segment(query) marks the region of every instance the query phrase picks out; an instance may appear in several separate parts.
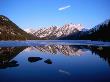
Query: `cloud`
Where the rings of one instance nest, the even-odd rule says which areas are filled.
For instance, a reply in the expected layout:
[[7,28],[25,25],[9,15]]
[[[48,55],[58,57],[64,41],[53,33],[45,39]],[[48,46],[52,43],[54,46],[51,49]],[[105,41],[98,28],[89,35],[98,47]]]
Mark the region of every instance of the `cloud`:
[[57,10],[61,11],[71,7],[71,5],[66,5],[68,6],[61,7]]

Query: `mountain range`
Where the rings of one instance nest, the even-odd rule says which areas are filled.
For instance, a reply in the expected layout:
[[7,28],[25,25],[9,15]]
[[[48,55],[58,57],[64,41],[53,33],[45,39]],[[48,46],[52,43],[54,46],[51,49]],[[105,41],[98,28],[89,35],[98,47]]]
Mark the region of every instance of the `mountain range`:
[[37,38],[44,39],[56,39],[67,36],[69,35],[83,30],[85,28],[80,24],[74,24],[70,23],[72,24],[66,24],[63,26],[62,27],[52,26],[48,28],[38,29],[39,30],[33,29],[29,29],[25,30],[28,32],[26,33],[29,33],[37,37]]
[[52,26],[48,28],[36,29],[26,29],[25,31],[20,28],[8,18],[6,16],[0,15],[0,40],[27,40],[40,39],[45,40],[43,39],[48,40],[74,40],[72,39],[77,40],[95,40],[110,41],[110,32],[109,34],[110,30],[110,21],[109,19],[94,27],[90,29],[86,29],[82,26],[84,25],[78,24],[69,23],[71,24],[65,24],[65,25],[60,27],[56,26]]

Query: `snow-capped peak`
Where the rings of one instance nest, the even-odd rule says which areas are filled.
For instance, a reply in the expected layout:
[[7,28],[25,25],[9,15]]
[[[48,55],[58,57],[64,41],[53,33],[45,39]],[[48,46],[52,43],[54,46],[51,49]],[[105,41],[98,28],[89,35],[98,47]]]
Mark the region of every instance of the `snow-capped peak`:
[[80,32],[84,27],[80,24],[73,24],[72,23],[68,24],[69,26],[69,28],[75,28],[79,30]]
[[72,33],[79,32],[77,31],[82,31],[82,30],[84,27],[80,24],[75,24],[69,23],[71,24],[65,24],[65,25],[60,27],[54,26],[52,26],[48,28],[44,28],[37,30],[30,29],[24,30],[27,32],[33,34],[33,35],[38,37],[41,38],[47,38],[45,37],[52,38],[56,38],[66,36]]
[[28,29],[24,29],[24,32],[25,30],[28,34],[29,33],[33,34],[35,31],[35,29],[30,29],[32,28]]

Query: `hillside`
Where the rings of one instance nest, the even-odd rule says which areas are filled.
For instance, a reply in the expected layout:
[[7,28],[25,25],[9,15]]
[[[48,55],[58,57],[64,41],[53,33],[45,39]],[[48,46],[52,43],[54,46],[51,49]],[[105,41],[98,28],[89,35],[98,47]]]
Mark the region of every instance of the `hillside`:
[[2,15],[0,15],[0,40],[25,40],[30,39],[34,39],[36,38],[32,35],[27,33],[21,29],[14,23],[12,21],[6,17]]

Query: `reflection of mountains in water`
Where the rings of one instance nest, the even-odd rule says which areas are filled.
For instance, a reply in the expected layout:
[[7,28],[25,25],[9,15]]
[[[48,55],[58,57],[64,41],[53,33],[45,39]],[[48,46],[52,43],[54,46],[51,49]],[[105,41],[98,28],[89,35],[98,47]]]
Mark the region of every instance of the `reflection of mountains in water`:
[[71,56],[69,55],[74,56],[79,56],[84,54],[85,53],[85,49],[81,49],[77,47],[79,46],[75,46],[63,45],[43,45],[43,46],[29,47],[25,50],[28,51],[33,50],[37,50],[43,52],[47,52],[53,54],[59,54],[59,53],[63,54],[67,56]]
[[17,64],[17,61],[13,60],[11,60],[19,54],[19,53],[25,49],[25,47],[4,47],[0,48],[0,68],[14,67],[18,66],[20,64]]
[[20,65],[16,63],[18,62],[17,61],[12,59],[18,55],[18,54],[24,50],[25,51],[29,51],[33,50],[37,51],[46,52],[54,54],[63,54],[67,56],[78,56],[86,54],[86,52],[90,50],[92,53],[96,53],[94,54],[101,56],[99,57],[105,59],[105,61],[107,61],[110,65],[110,47],[104,47],[88,46],[74,46],[70,45],[72,46],[68,45],[44,45],[44,46],[28,47],[29,48],[23,47],[4,47],[0,48],[0,68],[15,67]]
[[108,62],[110,65],[110,47],[104,47],[90,46],[81,46],[77,45],[79,46],[67,45],[46,45],[44,46],[39,46],[33,47],[29,47],[26,49],[24,50],[26,51],[37,50],[43,52],[48,52],[53,54],[57,54],[61,53],[67,56],[72,56],[70,55],[74,56],[78,56],[83,55],[89,50],[93,53],[95,53],[95,54],[100,56],[100,58],[102,58]]

